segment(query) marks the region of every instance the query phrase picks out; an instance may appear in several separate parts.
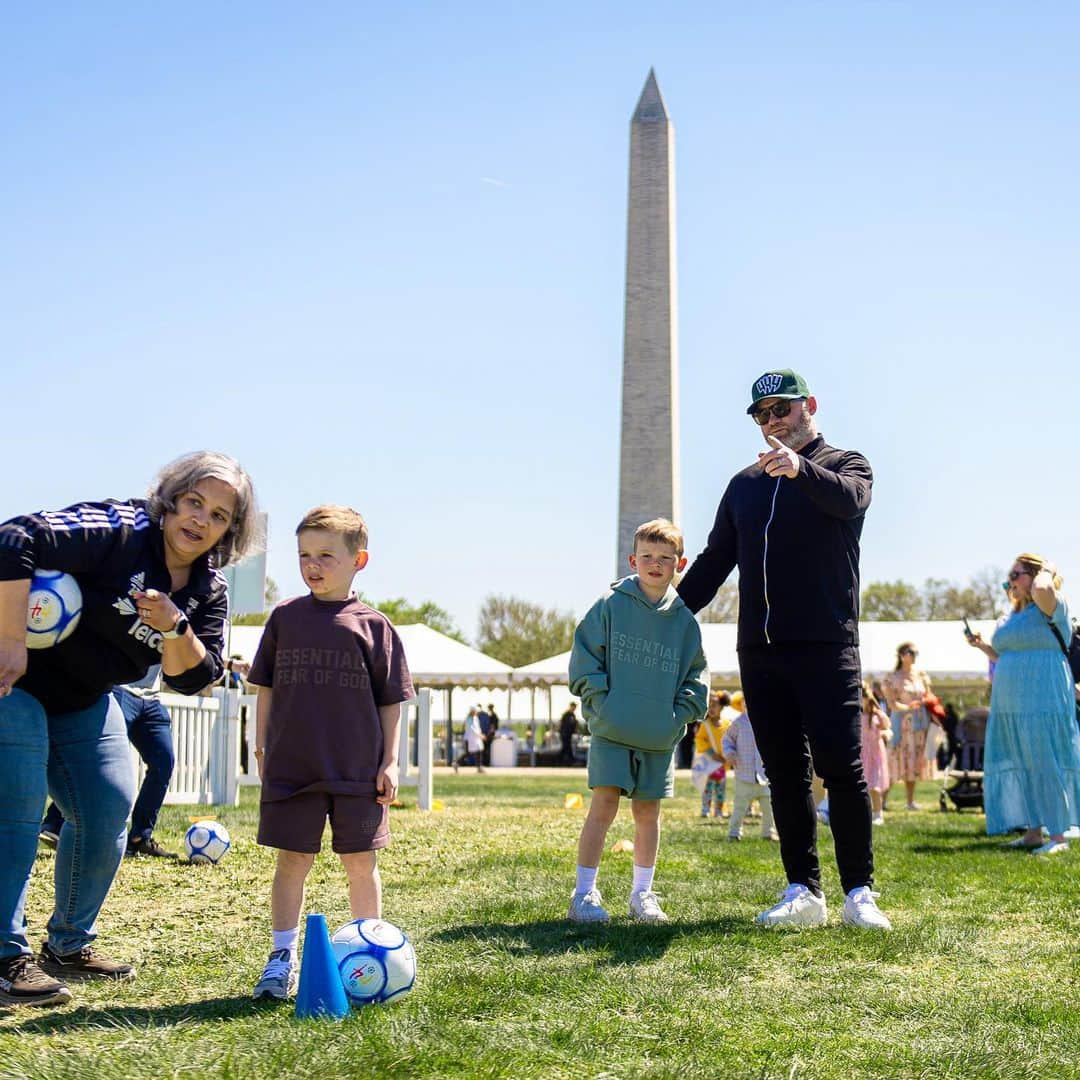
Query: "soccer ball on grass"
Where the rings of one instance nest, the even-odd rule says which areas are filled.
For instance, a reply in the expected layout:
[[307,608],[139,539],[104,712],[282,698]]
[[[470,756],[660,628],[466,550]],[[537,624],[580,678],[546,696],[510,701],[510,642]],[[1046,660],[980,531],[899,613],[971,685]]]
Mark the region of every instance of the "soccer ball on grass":
[[192,824],[185,835],[184,844],[186,853],[190,863],[217,864],[223,859],[231,847],[231,841],[227,829],[220,823],[210,820],[203,820]]
[[416,957],[411,941],[400,929],[385,921],[374,919],[359,919],[344,925],[332,936],[331,943],[347,996],[351,1003],[358,1005],[386,1002],[403,995],[414,985],[416,974]]

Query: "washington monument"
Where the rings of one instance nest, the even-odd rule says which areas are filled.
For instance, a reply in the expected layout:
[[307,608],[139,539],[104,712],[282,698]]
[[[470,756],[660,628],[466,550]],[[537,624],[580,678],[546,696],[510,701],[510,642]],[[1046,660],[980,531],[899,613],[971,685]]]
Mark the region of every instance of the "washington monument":
[[651,69],[631,120],[621,431],[617,578],[629,572],[628,560],[636,527],[651,518],[664,517],[679,521],[675,224],[674,128]]

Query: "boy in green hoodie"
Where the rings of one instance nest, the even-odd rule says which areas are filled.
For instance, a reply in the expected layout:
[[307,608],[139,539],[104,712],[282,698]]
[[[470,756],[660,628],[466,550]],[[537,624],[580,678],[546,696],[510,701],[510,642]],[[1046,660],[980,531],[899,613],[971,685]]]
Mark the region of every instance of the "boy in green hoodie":
[[608,922],[596,881],[600,857],[622,796],[630,797],[635,827],[633,881],[628,909],[633,919],[657,923],[668,920],[652,890],[659,836],[660,800],[674,794],[674,751],[687,724],[705,715],[710,684],[698,623],[671,585],[675,574],[685,568],[683,535],[672,522],[657,518],[638,527],[629,561],[633,574],[615,583],[607,594],[594,604],[577,628],[569,665],[570,691],[580,697],[591,735],[588,762],[588,781],[593,797],[579,841],[576,886],[570,902],[569,919],[579,922]]

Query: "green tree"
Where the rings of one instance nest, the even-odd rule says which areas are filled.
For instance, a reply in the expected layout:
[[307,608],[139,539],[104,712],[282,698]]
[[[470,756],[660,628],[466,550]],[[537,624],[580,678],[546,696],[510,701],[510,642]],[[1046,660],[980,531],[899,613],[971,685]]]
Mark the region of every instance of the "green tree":
[[922,618],[924,607],[923,600],[915,586],[901,580],[891,582],[872,582],[864,589],[861,599],[861,618],[867,621],[914,621]]
[[922,591],[924,618],[930,621],[941,620],[948,617],[945,613],[951,604],[946,594],[952,586],[948,580],[940,578],[927,578],[923,583]]
[[1007,603],[1004,591],[1001,586],[1005,572],[999,567],[984,567],[971,578],[971,587],[978,599],[979,605],[978,611],[973,614],[975,618],[995,618],[1004,612]]
[[573,614],[543,607],[518,598],[490,594],[481,605],[478,625],[477,646],[480,650],[513,667],[519,667],[565,651],[571,647],[577,620]]
[[263,612],[242,614],[232,617],[231,621],[233,625],[242,626],[260,626],[265,625],[269,617],[270,612],[264,611]]
[[739,604],[738,585],[737,580],[730,580],[720,587],[712,601],[699,613],[699,620],[704,623],[736,623],[738,619]]
[[379,601],[373,601],[359,594],[361,600],[385,615],[396,625],[404,625],[420,623],[463,643],[467,643],[464,636],[454,623],[451,614],[430,600],[415,605],[403,597],[390,598]]
[[994,579],[1000,580],[1000,571],[988,568],[974,576],[966,586],[940,579],[927,579],[924,588],[925,607],[928,619],[941,620],[957,620],[963,617],[972,618],[993,618],[998,614],[1004,593]]
[[264,604],[267,609],[272,609],[277,603],[280,598],[280,591],[279,587],[274,579],[268,575],[265,580],[264,599]]

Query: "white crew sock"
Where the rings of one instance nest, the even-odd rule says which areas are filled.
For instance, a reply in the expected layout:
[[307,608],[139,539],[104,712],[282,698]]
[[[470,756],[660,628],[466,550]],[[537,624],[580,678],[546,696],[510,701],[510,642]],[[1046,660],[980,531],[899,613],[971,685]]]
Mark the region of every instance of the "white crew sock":
[[579,894],[583,895],[591,891],[595,886],[598,873],[598,867],[586,867],[579,864],[576,868],[576,887],[575,891]]
[[294,957],[297,952],[299,933],[299,925],[289,930],[279,931],[272,931],[273,945],[272,951],[278,951],[286,948]]
[[633,869],[632,893],[645,892],[651,891],[655,872],[655,866],[644,867],[634,864]]

